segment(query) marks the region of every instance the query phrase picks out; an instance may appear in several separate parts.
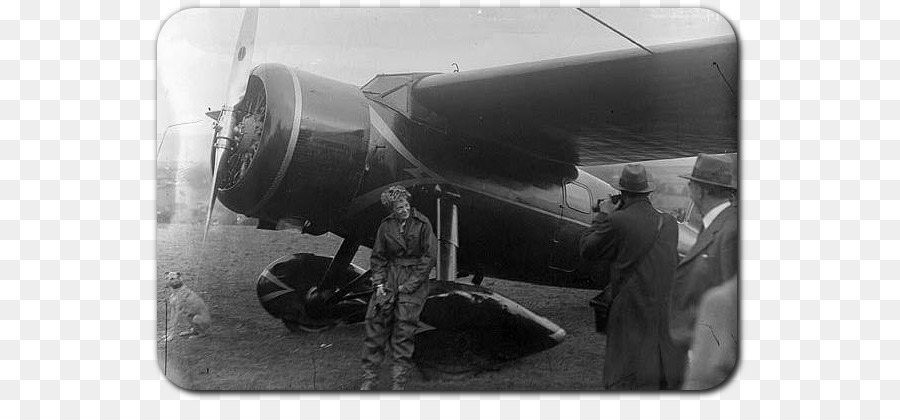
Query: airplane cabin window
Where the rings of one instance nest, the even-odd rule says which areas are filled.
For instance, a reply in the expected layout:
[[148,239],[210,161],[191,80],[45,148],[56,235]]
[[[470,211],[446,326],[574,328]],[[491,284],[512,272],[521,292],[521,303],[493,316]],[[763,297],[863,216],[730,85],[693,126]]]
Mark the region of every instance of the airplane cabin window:
[[591,203],[590,192],[584,187],[578,184],[568,183],[566,186],[566,204],[574,210],[584,213],[591,213]]

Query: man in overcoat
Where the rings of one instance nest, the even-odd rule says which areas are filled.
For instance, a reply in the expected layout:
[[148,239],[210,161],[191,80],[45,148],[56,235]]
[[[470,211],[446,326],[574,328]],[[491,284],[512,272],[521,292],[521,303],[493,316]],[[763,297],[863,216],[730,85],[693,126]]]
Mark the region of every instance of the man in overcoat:
[[[697,308],[704,293],[738,274],[738,217],[735,198],[737,187],[736,157],[727,155],[716,156],[699,154],[691,174],[682,177],[688,179],[691,197],[696,207],[703,216],[703,227],[694,245],[678,265],[671,293],[670,308],[670,334],[680,354],[679,359],[684,366],[680,370],[685,371],[690,357],[688,352],[692,344],[697,318]],[[736,297],[733,305],[738,305]]]
[[588,260],[611,262],[609,277],[609,293],[602,294],[610,301],[603,383],[607,389],[634,390],[677,389],[682,374],[674,360],[677,355],[670,340],[667,321],[669,292],[677,261],[678,228],[674,218],[655,209],[649,201],[649,193],[654,189],[648,180],[646,169],[641,164],[629,164],[624,167],[620,179],[614,187],[621,191],[621,203],[614,209],[609,200],[603,202],[591,226],[582,235],[580,245],[581,257]]

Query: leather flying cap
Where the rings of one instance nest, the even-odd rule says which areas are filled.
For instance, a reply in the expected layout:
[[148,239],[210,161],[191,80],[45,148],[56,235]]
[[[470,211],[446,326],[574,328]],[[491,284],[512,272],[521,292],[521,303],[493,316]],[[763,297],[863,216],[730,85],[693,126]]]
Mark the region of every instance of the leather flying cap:
[[729,156],[714,156],[701,153],[697,158],[691,175],[679,175],[683,178],[702,183],[724,187],[736,190],[738,189],[737,181],[736,158]]
[[653,191],[654,187],[648,180],[647,172],[645,168],[642,164],[634,163],[632,164],[627,164],[623,169],[620,177],[616,185],[612,186],[618,190],[639,193],[645,193]]

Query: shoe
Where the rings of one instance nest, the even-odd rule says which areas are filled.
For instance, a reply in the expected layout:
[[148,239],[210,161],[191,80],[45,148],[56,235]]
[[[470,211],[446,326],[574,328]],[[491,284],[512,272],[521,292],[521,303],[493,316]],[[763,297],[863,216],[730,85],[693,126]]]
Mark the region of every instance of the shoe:
[[376,382],[373,380],[364,380],[361,385],[360,388],[361,391],[371,391],[376,390]]

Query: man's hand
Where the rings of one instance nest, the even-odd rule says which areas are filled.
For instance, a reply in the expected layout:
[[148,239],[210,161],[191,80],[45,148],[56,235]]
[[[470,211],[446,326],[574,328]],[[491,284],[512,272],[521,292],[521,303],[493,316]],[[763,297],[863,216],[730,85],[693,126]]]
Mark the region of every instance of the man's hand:
[[600,200],[597,207],[599,211],[608,214],[619,208],[619,204],[613,204],[611,195],[610,197],[606,199]]

